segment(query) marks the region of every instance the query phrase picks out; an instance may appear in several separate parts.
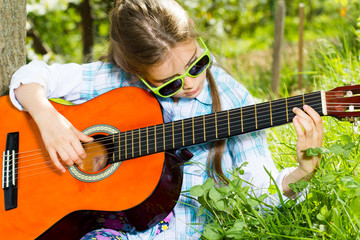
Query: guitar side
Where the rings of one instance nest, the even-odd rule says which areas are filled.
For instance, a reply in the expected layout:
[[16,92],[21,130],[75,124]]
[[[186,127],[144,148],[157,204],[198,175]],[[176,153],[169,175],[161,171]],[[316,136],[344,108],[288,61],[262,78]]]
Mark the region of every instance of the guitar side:
[[[68,171],[63,175],[55,168],[49,159],[42,142],[40,132],[31,117],[25,112],[21,112],[14,108],[7,97],[0,97],[0,107],[2,112],[0,136],[0,151],[6,149],[6,133],[19,132],[19,149],[17,171],[18,202],[16,208],[5,211],[4,200],[0,201],[0,237],[4,239],[11,236],[12,239],[34,239],[40,235],[43,240],[55,237],[64,237],[64,231],[69,233],[69,237],[76,239],[85,232],[94,228],[98,227],[93,219],[101,216],[101,214],[114,212],[124,214],[135,226],[139,230],[143,230],[155,224],[167,215],[174,206],[180,191],[182,178],[181,169],[175,156],[167,157],[165,162],[165,152],[141,157],[122,162],[118,168],[113,173],[98,181],[88,182],[77,179]],[[72,106],[65,106],[54,103],[55,108],[69,120],[77,129],[82,130],[92,128],[96,129],[100,126],[110,126],[122,132],[161,123],[163,122],[161,109],[156,99],[146,91],[132,87],[124,87],[109,92],[83,104]],[[87,225],[86,228],[78,229],[78,225]],[[166,199],[165,206],[160,205],[165,203],[158,197]],[[166,191],[164,187],[170,187],[171,191]],[[168,194],[170,201],[162,194]],[[5,170],[1,164],[1,171]],[[168,182],[163,181],[170,178]]]

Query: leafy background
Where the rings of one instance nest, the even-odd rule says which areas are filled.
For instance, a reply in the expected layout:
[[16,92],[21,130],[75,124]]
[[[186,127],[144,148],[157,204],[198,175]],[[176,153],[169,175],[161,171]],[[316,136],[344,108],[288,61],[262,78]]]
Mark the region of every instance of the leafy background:
[[[235,170],[229,186],[222,187],[217,186],[209,180],[201,186],[194,187],[187,196],[195,198],[203,205],[198,212],[205,214],[210,221],[205,227],[203,239],[360,239],[360,220],[359,135],[355,133],[351,124],[328,117],[323,117],[325,132],[321,166],[312,181],[292,185],[295,190],[307,189],[304,201],[282,199],[278,208],[263,208],[265,196],[254,197],[248,194],[247,188],[240,178],[242,169]],[[329,90],[335,87],[352,83],[359,83],[360,4],[358,0],[287,0],[286,7],[284,41],[282,57],[280,96],[285,97],[320,89]],[[277,0],[179,0],[178,2],[189,12],[211,50],[230,71],[237,80],[247,87],[259,102],[265,101],[274,97],[270,90],[271,78],[272,50],[274,38],[274,23]],[[27,60],[40,59],[49,63],[58,62],[81,62],[95,60],[107,52],[108,27],[108,12],[113,8],[113,1],[101,0],[28,0],[27,8],[28,14]],[[296,165],[296,134],[291,124],[268,130],[268,140],[274,160],[279,169]],[[305,3],[305,59],[303,72],[304,88],[298,89],[298,47],[299,3]],[[85,1],[90,4],[93,26],[84,26],[93,30],[94,43],[90,52],[84,54],[82,33],[83,19],[81,15]],[[267,195],[276,194],[277,188],[272,184]]]

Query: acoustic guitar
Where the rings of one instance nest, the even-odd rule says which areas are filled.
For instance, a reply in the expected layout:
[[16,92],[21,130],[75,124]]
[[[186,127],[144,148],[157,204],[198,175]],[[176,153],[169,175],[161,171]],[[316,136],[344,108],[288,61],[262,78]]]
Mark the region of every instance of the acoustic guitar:
[[322,116],[328,115],[353,121],[359,116],[360,85],[335,88],[329,92],[320,91],[301,95],[171,122],[163,123],[161,106],[150,92],[134,87],[124,87],[110,91],[83,104],[69,106],[53,103],[54,107],[72,123],[76,128],[93,137],[96,141],[83,144],[88,156],[82,166],[72,165],[64,175],[54,167],[45,148],[36,124],[28,113],[19,111],[12,106],[8,96],[0,97],[0,107],[2,114],[0,121],[0,150],[4,153],[1,166],[3,197],[0,201],[0,239],[68,239],[78,239],[89,231],[102,227],[98,220],[111,215],[116,216],[122,223],[112,227],[123,231],[144,230],[157,224],[171,212],[181,191],[183,162],[189,160],[192,155],[184,147],[230,137],[292,122],[293,115],[292,108],[297,107],[301,108],[305,104],[310,105]]

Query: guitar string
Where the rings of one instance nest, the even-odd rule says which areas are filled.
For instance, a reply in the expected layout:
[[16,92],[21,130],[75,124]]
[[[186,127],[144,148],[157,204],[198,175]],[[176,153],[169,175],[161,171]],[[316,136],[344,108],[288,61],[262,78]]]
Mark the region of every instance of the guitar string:
[[[23,163],[40,159],[44,158],[43,157],[39,158],[33,158],[30,160],[25,160],[23,159],[31,157],[29,156],[24,156],[22,159],[21,163]],[[181,133],[178,134],[174,134],[174,138],[177,140],[181,139],[183,138],[178,138],[178,136],[177,135],[183,134]],[[153,146],[153,144],[149,144],[145,142],[144,146],[145,145],[149,146],[151,149]],[[226,125],[224,124],[220,124],[218,125],[219,129],[220,129]],[[265,121],[268,122],[266,119],[263,121],[258,121],[258,124],[263,124],[261,123]],[[87,153],[95,153],[100,151],[93,151],[91,152],[87,151]],[[212,135],[210,134],[214,132],[208,131],[208,135]],[[276,119],[278,118],[273,118],[274,121],[278,120]],[[138,139],[137,138],[136,138],[131,141],[135,142],[133,141]],[[189,128],[184,128],[184,130],[187,130]],[[102,145],[105,147],[106,147],[107,144]],[[291,112],[289,113],[293,115],[293,113]],[[245,126],[246,124],[246,120],[244,124]],[[87,150],[91,150],[89,147]],[[233,123],[233,127],[235,124],[236,123]],[[151,139],[152,135],[152,133],[150,136]],[[112,145],[113,145],[113,143],[109,143]],[[221,120],[218,122],[221,123]],[[106,149],[109,150],[113,150],[111,149]],[[196,132],[195,130],[194,135]],[[200,131],[202,131],[201,128]],[[40,156],[40,154],[37,155]],[[188,134],[187,132],[186,135]],[[124,140],[123,142],[125,142]],[[156,149],[155,151],[157,151]],[[31,166],[30,164],[29,166]],[[121,143],[121,140],[120,141]],[[166,146],[166,143],[165,144]],[[46,154],[46,151],[45,152]]]
[[289,101],[289,103],[290,103],[290,102]]
[[[27,156],[24,158],[28,157],[26,158],[32,157],[37,155],[41,155],[41,153],[39,154],[28,156]],[[188,124],[184,124],[184,126],[184,130],[188,128],[186,127],[185,126],[186,125]],[[222,119],[220,118],[218,118],[219,123],[220,123]],[[107,136],[102,139],[110,139],[108,138],[107,137]],[[26,160],[29,161],[35,160],[34,159],[34,158],[31,160]],[[151,138],[152,137],[152,133],[149,137]],[[132,141],[137,140],[137,136],[134,140]],[[276,121],[276,118],[274,118],[272,119]],[[261,124],[261,121],[257,122],[260,124]],[[217,125],[220,127],[221,127],[221,124]],[[292,111],[288,110],[292,113],[290,114],[293,114]],[[135,129],[139,131],[141,130],[139,129]],[[86,149],[89,150],[91,150],[91,148]],[[89,153],[93,153],[88,151],[87,151]],[[236,119],[236,117],[232,118],[235,119]],[[22,161],[22,162],[26,162],[26,161]],[[291,102],[288,103],[291,104]],[[245,121],[247,120],[245,119],[244,119]],[[45,151],[46,153],[46,148]],[[221,116],[220,114],[219,116]],[[187,123],[186,121],[185,123]],[[98,140],[97,142],[99,142]],[[112,144],[111,142],[110,144]],[[106,146],[105,144],[104,146]],[[19,152],[18,154],[20,154]],[[226,119],[227,121],[227,118]],[[192,125],[191,126],[192,128]]]
[[[246,122],[248,116],[253,117],[254,115],[254,109],[250,109],[246,110],[247,109],[243,110],[243,121]],[[272,109],[273,111],[277,111],[279,109],[283,109],[284,105],[280,102],[276,102],[275,104],[272,104]],[[108,135],[101,138],[96,139],[97,141],[95,142],[101,143],[102,141],[106,141],[111,140],[112,136],[113,135]],[[217,120],[221,123],[223,119],[227,123],[228,120],[227,115],[222,118],[221,118],[223,114],[228,112],[223,110],[222,115],[218,114],[218,116]],[[190,117],[189,119],[185,119],[184,124],[184,129],[188,129],[190,124],[191,129],[192,127],[192,123],[188,122],[192,119]],[[37,151],[42,151],[46,152],[48,151],[44,148],[41,149],[24,152],[16,153],[19,154],[25,154]],[[264,109],[264,108],[269,109],[268,106],[264,106],[258,105],[257,110],[260,111]],[[232,109],[228,111],[230,114],[236,112],[238,112],[240,108],[236,109]],[[232,120],[237,120],[242,117],[240,116],[238,117],[233,117]],[[35,154],[27,156],[28,157],[33,157],[37,155],[41,155],[41,153],[39,154]],[[85,146],[93,143],[85,143],[83,145]],[[145,129],[146,128],[141,128],[139,129],[133,129],[136,130],[141,131],[141,129]],[[175,124],[179,124],[179,122],[175,120]],[[290,105],[293,103],[289,101],[288,104]],[[160,126],[164,124],[159,124],[155,126]],[[278,104],[282,104],[279,108],[276,107],[280,105]],[[289,113],[293,110],[288,109]],[[147,137],[152,137],[153,135],[152,134]],[[138,141],[138,138],[133,139]],[[273,120],[277,120],[274,117]],[[91,147],[86,150],[93,148]],[[307,99],[310,100],[314,100],[312,99]],[[168,123],[164,123],[165,125]],[[126,132],[122,132],[120,133],[124,133]],[[247,107],[251,107],[251,104],[250,106]],[[249,113],[250,111],[250,114],[246,114]],[[151,127],[153,126],[148,126]],[[128,130],[131,131],[133,130]]]
[[[39,163],[27,166],[23,167],[20,168],[22,169],[26,167],[31,167],[35,165],[40,165],[45,164],[43,163],[45,162],[40,162],[42,163]],[[29,171],[36,171],[45,167],[40,167],[42,168],[39,168],[31,170]],[[48,163],[52,161],[50,161],[46,161],[45,163]],[[22,173],[24,173],[23,170]],[[46,167],[48,167],[47,165]],[[29,172],[28,170],[27,172]]]
[[[45,148],[34,150],[18,153],[16,154],[24,154],[34,152],[43,151],[41,150],[46,151],[46,149]],[[283,100],[285,99],[281,99],[277,100],[272,101],[272,106],[276,106],[278,102],[280,104],[280,102],[279,101]],[[267,104],[265,103],[261,103],[259,104],[258,105],[258,110],[263,110],[260,108],[262,108],[261,104]],[[107,139],[106,135],[104,138],[98,138],[97,141],[98,142],[102,140],[103,139],[107,140]],[[301,97],[304,95],[297,95],[299,96],[294,96],[297,97]],[[313,93],[309,93],[312,94],[316,94],[319,92],[315,92]],[[85,143],[82,145],[90,144],[92,143]],[[230,110],[228,111],[233,111],[234,109]],[[263,106],[266,108],[267,108],[267,106]],[[246,113],[246,111],[242,112],[245,113]],[[287,98],[291,100],[293,99]],[[252,109],[248,110],[251,111],[251,110]],[[267,103],[269,103],[268,101]],[[273,109],[275,109],[274,107]],[[149,127],[151,127],[150,125]],[[310,99],[311,101],[311,98]]]
[[[32,171],[36,171],[40,169],[45,168],[43,167],[41,168],[35,169]],[[38,164],[37,163],[37,165],[38,165]],[[47,165],[47,167],[48,167],[48,166]],[[51,171],[51,170],[50,169],[50,171]]]

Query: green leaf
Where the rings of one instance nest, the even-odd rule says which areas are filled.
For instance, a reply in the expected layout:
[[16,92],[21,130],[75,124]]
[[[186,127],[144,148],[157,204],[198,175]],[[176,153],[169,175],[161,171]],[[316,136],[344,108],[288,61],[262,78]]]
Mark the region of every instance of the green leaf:
[[265,193],[266,194],[263,194],[260,196],[258,198],[259,201],[263,202],[269,195]]
[[215,208],[221,211],[225,211],[226,209],[226,204],[224,200],[222,198],[221,200],[215,201],[214,202],[214,207],[217,207]]
[[322,177],[322,182],[327,183],[331,183],[335,181],[336,177],[335,175],[331,174],[327,174]]
[[335,143],[337,144],[333,144],[332,147],[331,145],[329,150],[333,153],[335,154],[339,154],[343,153],[344,149],[343,149],[342,145]]
[[324,221],[327,219],[320,213],[318,213],[317,216],[316,216],[318,220]]
[[240,231],[244,228],[245,224],[246,223],[241,220],[242,219],[237,219],[235,222],[233,227],[239,231]]
[[359,212],[360,206],[360,197],[356,197],[354,198],[353,198],[350,202],[349,206],[352,211],[353,211],[354,215],[358,218],[360,218],[360,210]]
[[345,150],[349,150],[355,147],[355,144],[353,142],[351,142],[347,144],[343,147]]
[[316,151],[321,154],[327,154],[331,151],[329,149],[321,147],[319,147],[315,148]]
[[211,188],[213,189],[210,189],[209,194],[210,199],[214,200],[215,201],[216,201],[222,198],[222,196],[219,191],[215,188]]
[[200,197],[203,196],[204,192],[204,191],[201,185],[196,185],[192,187],[191,187],[189,192],[190,192],[191,195],[196,197]]
[[342,142],[346,143],[350,143],[352,139],[351,138],[349,135],[341,135],[340,138],[342,141]]
[[347,149],[349,150],[345,150],[344,153],[344,158],[348,158],[350,156],[351,150]]
[[198,210],[197,214],[196,214],[198,217],[204,213],[206,208],[205,207],[204,205],[201,205]]
[[326,216],[330,214],[330,213],[326,205],[325,205],[320,209],[320,213],[324,216]]
[[277,193],[277,189],[275,185],[270,185],[268,189],[269,193],[272,195],[276,194]]
[[238,227],[237,228],[234,224],[234,226],[225,231],[226,238],[239,239],[243,239],[243,235],[242,237],[241,232],[242,228]]
[[250,199],[247,199],[248,204],[252,206],[253,207],[255,207],[259,205],[259,202],[254,199],[248,198]]
[[202,186],[203,190],[207,191],[208,190],[214,186],[215,184],[213,179],[212,178],[208,178],[203,184]]
[[220,231],[212,224],[209,224],[205,226],[204,229],[202,236],[206,238],[206,239],[213,240],[218,240],[222,239],[222,235]]
[[307,187],[309,183],[307,183],[309,182],[305,180],[301,180],[299,181],[294,183],[290,183],[289,186],[293,191],[297,193],[298,192],[300,192]]
[[320,154],[315,150],[317,149],[309,148],[307,150],[306,148],[306,152],[305,150],[307,156],[312,157],[313,156],[317,156]]

